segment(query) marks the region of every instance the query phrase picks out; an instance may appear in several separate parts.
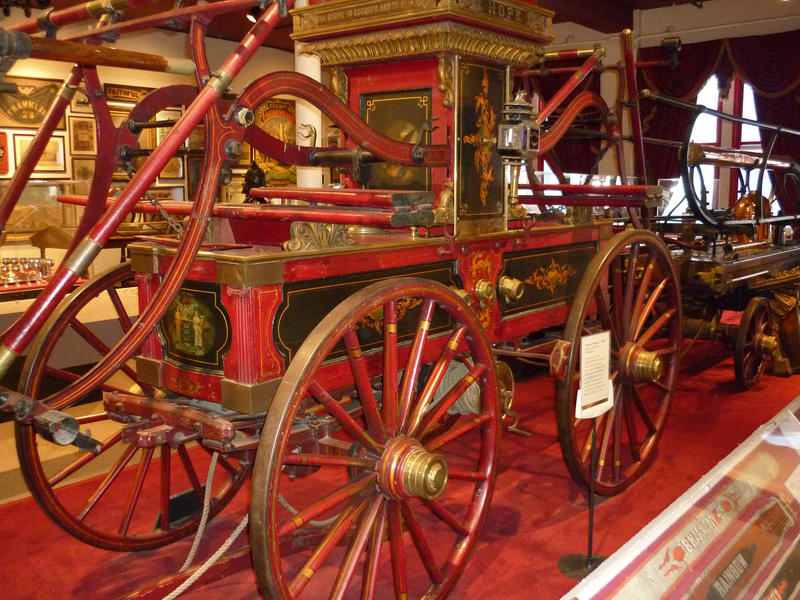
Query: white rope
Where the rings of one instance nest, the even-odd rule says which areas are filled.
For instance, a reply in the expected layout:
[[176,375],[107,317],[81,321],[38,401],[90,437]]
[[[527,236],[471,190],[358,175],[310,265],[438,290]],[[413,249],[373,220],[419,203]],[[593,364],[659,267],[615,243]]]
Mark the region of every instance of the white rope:
[[212,566],[216,563],[229,548],[247,525],[249,516],[247,513],[240,523],[230,536],[216,552],[187,579],[177,588],[171,593],[163,598],[163,600],[173,600],[183,593],[187,589],[198,579]]
[[210,509],[212,485],[215,468],[218,456],[218,452],[215,451],[212,456],[208,472],[204,497],[203,508],[201,518],[193,543],[192,547],[185,561],[178,571],[185,571],[193,562],[206,526]]

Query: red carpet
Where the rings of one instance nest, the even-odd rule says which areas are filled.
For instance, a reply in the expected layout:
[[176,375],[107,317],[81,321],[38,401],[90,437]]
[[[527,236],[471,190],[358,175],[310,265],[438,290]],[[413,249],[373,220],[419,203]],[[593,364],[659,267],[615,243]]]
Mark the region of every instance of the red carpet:
[[[531,438],[506,433],[502,442],[501,467],[497,487],[480,543],[454,593],[454,598],[557,598],[568,591],[575,583],[558,572],[556,564],[563,555],[587,551],[587,500],[567,474],[558,448],[553,410],[554,385],[543,375],[518,384],[515,406],[522,417],[521,426],[532,432]],[[653,468],[639,481],[620,496],[601,501],[596,511],[595,552],[608,556],[756,429],[800,393],[800,378],[765,377],[755,389],[740,393],[733,380],[732,358],[722,347],[699,343],[685,359],[670,418]],[[136,554],[119,554],[96,549],[73,539],[44,517],[31,499],[0,506],[0,539],[4,539],[0,576],[4,598],[110,599],[125,595],[174,572],[181,565],[192,543],[188,539],[159,550]],[[245,569],[222,580],[189,590],[182,598],[223,598],[230,600],[258,598],[253,573]],[[200,559],[212,554],[246,512],[249,490],[243,489],[236,500],[210,526]],[[247,543],[246,533],[236,546]]]

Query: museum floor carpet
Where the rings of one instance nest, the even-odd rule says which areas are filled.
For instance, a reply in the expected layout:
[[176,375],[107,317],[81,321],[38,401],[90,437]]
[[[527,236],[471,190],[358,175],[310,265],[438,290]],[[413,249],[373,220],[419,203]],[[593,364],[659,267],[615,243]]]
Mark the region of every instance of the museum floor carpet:
[[[460,599],[558,598],[575,584],[557,570],[558,560],[568,554],[586,552],[587,514],[586,497],[569,478],[557,444],[553,411],[554,388],[545,375],[537,375],[518,384],[515,404],[531,437],[504,434],[497,487],[479,545],[452,597]],[[731,355],[719,346],[698,343],[686,357],[671,414],[654,466],[624,494],[599,502],[596,514],[595,551],[607,556],[624,543],[756,429],[800,393],[800,376],[788,379],[765,376],[755,389],[742,393],[734,384]],[[187,539],[163,549],[136,554],[118,554],[89,547],[67,535],[45,518],[30,498],[0,506],[0,539],[4,540],[0,565],[0,588],[5,599],[41,598],[90,600],[119,598],[178,570],[192,543]],[[222,598],[235,600],[258,599],[254,574],[245,568],[221,580],[188,590],[182,597],[189,599]],[[211,555],[246,513],[249,489],[243,489],[224,513],[210,524],[199,560]],[[246,545],[246,535],[233,547]]]

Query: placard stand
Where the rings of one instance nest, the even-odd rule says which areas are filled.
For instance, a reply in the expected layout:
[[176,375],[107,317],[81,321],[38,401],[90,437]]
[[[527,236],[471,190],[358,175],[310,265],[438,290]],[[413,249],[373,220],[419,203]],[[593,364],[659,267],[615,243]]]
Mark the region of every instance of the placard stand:
[[[590,473],[588,496],[589,513],[588,534],[588,552],[568,555],[559,560],[558,566],[560,573],[577,580],[581,580],[593,571],[606,557],[593,554],[594,509],[595,505],[595,482],[597,466],[597,418],[612,407],[614,398],[613,383],[608,376],[609,370],[609,349],[610,339],[608,331],[590,336],[584,336],[581,340],[581,380],[576,399],[576,418],[592,418]],[[584,398],[584,390],[591,390]]]

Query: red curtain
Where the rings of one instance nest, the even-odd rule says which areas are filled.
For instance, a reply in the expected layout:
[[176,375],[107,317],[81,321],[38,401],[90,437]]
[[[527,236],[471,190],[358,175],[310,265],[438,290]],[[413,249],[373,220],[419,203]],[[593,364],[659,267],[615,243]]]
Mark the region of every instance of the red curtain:
[[[757,117],[760,121],[800,131],[800,61],[800,30],[765,36],[757,36],[727,40],[728,54],[737,74],[753,87]],[[795,214],[799,212],[797,179],[778,179],[779,199],[784,212]],[[773,150],[773,155],[787,156],[800,161],[800,135],[783,134],[777,137]],[[762,130],[762,143],[768,143],[770,133]]]
[[[696,101],[699,92],[721,63],[722,47],[720,40],[683,45],[678,56],[678,66],[674,69],[662,66],[639,69],[639,90],[648,89],[653,92],[692,102]],[[683,141],[691,115],[689,111],[657,102],[644,99],[640,102],[643,136],[658,140]],[[645,152],[649,173],[649,181],[656,183],[659,178],[677,178],[680,170],[678,148],[654,144],[645,144]],[[661,47],[640,48],[639,61],[663,61],[666,57]]]
[[[728,39],[683,45],[679,53],[679,65],[674,71],[662,66],[639,70],[639,85],[652,91],[694,102],[699,91],[712,74],[716,74],[721,88],[727,87],[734,72],[754,88],[757,115],[760,121],[791,129],[800,130],[800,35],[800,30],[770,35]],[[682,141],[691,114],[687,111],[644,100],[641,105],[644,136],[662,139]],[[645,152],[653,178],[677,177],[679,173],[678,155],[675,149],[646,145]],[[773,153],[800,159],[800,136],[780,135],[777,140]],[[664,60],[663,51],[658,47],[640,49],[639,61]]]

